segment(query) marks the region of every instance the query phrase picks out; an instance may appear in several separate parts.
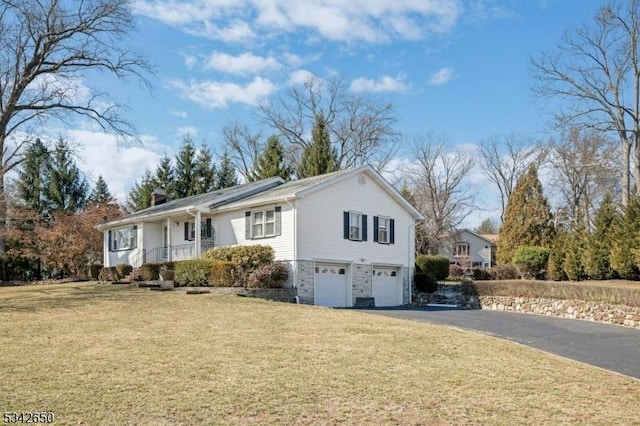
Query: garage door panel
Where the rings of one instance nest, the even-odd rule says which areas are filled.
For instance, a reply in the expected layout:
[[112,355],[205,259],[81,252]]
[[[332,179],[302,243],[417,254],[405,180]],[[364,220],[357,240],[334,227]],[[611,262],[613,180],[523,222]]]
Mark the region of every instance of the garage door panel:
[[401,278],[399,268],[385,267],[375,267],[373,268],[372,287],[372,295],[374,298],[376,306],[397,306],[402,304],[401,299]]
[[315,269],[315,280],[314,284],[315,304],[317,305],[333,307],[345,307],[350,306],[348,303],[348,285],[347,266],[340,264],[317,263]]

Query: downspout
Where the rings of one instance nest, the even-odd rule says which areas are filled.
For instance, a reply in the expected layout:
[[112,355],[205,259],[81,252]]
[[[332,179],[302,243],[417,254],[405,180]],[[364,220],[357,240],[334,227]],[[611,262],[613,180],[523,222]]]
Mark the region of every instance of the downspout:
[[[295,289],[297,289],[298,279],[297,269],[298,265],[297,264],[298,260],[297,249],[297,211],[294,205],[289,201],[289,197],[285,197],[285,202],[292,208],[294,217],[293,224],[293,270],[294,278],[293,285]],[[299,303],[299,298],[296,294],[296,302]]]
[[412,248],[411,239],[412,232],[411,231],[413,227],[414,231],[413,233],[414,239],[414,253],[415,251],[415,230],[416,222],[414,219],[414,222],[408,226],[408,238],[407,242],[408,250],[407,252],[408,256],[408,262],[407,260],[408,267],[408,271],[409,295],[409,299],[408,303],[410,304],[412,301],[412,291],[413,283],[412,268],[413,268],[411,260],[411,252]]

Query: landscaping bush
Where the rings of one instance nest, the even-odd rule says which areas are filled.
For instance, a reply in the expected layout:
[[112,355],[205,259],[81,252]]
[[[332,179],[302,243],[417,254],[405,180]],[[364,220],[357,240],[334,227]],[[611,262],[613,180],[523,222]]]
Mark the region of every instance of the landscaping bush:
[[156,263],[147,263],[140,266],[140,275],[143,281],[148,281],[159,280],[160,264]]
[[160,271],[167,270],[175,270],[175,263],[173,262],[161,262],[157,263],[160,269]]
[[247,287],[258,288],[282,288],[287,281],[288,277],[288,268],[286,264],[282,262],[275,262],[260,266],[250,273],[247,278]]
[[414,276],[414,282],[416,291],[421,292],[430,293],[434,293],[437,289],[438,282],[431,274],[425,273],[416,273]]
[[92,264],[90,265],[89,266],[89,275],[92,280],[97,280],[99,279],[99,275],[102,269],[103,269],[103,265],[96,264]]
[[211,266],[211,260],[201,259],[199,260],[192,260],[182,261],[175,264],[175,284],[178,286],[209,286],[208,278]]
[[234,262],[222,260],[210,260],[210,267],[208,279],[211,286],[218,287],[233,287],[236,283],[235,274],[236,276],[236,265]]
[[238,272],[236,277],[239,286],[245,286],[249,274],[259,266],[269,264],[273,262],[275,258],[274,250],[271,246],[257,245],[249,246],[235,246],[217,247],[203,253],[203,258],[210,260],[219,260],[230,261],[237,265],[236,271]]
[[437,280],[444,280],[448,276],[449,272],[449,259],[443,256],[429,255],[419,255],[416,259],[416,263],[419,267],[422,273],[427,273],[431,275]]
[[513,257],[512,261],[516,266],[520,272],[521,275],[528,278],[544,278],[550,253],[550,249],[537,246],[525,246],[517,249]]
[[490,273],[493,279],[498,280],[509,280],[516,279],[520,278],[519,272],[515,265],[511,264],[498,264],[491,268]]
[[131,265],[125,264],[118,264],[114,266],[117,272],[118,278],[119,279],[121,279],[133,271],[133,267]]
[[489,271],[485,269],[481,268],[474,268],[473,271],[473,279],[476,280],[490,280],[493,278],[492,277]]
[[164,281],[175,281],[175,271],[172,269],[164,269],[159,272],[159,278]]
[[117,269],[116,267],[103,267],[98,276],[98,280],[102,282],[115,282],[119,281],[120,277],[118,274]]
[[456,264],[450,264],[449,267],[449,272],[448,277],[451,278],[459,278],[463,276],[464,274],[464,269],[460,266]]

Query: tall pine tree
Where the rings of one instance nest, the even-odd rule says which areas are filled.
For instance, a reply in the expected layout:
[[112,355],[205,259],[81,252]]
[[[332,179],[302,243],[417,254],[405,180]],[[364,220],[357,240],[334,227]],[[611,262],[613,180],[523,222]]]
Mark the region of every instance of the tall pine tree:
[[291,168],[286,162],[282,145],[278,137],[274,135],[268,138],[265,149],[257,159],[253,174],[253,180],[267,179],[273,177],[280,177],[287,181],[291,179]]
[[630,199],[620,222],[613,233],[613,239],[611,248],[610,263],[613,270],[623,279],[631,279],[635,280],[640,278],[639,258],[640,252],[640,197],[635,196]]
[[65,211],[72,212],[81,209],[85,206],[87,199],[89,190],[89,186],[86,180],[82,175],[74,159],[74,155],[68,143],[62,139],[59,139],[52,153],[50,162],[47,169],[48,181],[45,191],[49,206],[50,212],[55,211]]
[[554,230],[551,211],[547,199],[543,196],[542,186],[538,178],[535,166],[530,166],[527,171],[519,179],[510,197],[504,216],[504,220],[499,233],[497,256],[498,263],[510,263],[515,252],[519,247],[528,246],[538,246],[550,248],[554,237]]
[[311,144],[305,147],[302,155],[301,162],[298,166],[297,174],[299,178],[305,178],[328,173],[338,170],[338,165],[337,156],[335,151],[331,146],[331,142],[325,118],[322,114],[316,115]]
[[234,167],[231,159],[227,151],[225,150],[221,158],[218,172],[216,178],[216,182],[215,189],[222,189],[234,186],[238,184],[238,180],[236,175],[236,171]]
[[165,191],[165,195],[168,200],[176,198],[175,193],[174,170],[172,165],[171,160],[167,155],[164,155],[156,168],[154,179],[153,179],[156,187]]
[[36,139],[34,143],[27,148],[21,168],[18,174],[17,188],[21,206],[26,208],[35,212],[38,216],[42,216],[45,211],[48,211],[46,196],[47,179],[46,172],[50,159],[50,152],[40,139]]
[[90,202],[102,205],[103,204],[109,204],[114,203],[114,199],[110,192],[107,184],[103,178],[101,174],[97,180],[94,188],[91,193],[89,197]]
[[153,192],[157,186],[154,178],[149,170],[146,170],[143,175],[140,182],[136,182],[127,195],[126,208],[129,212],[133,212],[151,207],[151,197]]
[[196,150],[191,138],[187,136],[184,140],[176,159],[175,172],[175,184],[174,189],[176,198],[183,198],[196,194],[196,164],[195,160],[196,156]]
[[614,278],[614,272],[611,266],[612,235],[614,231],[619,225],[619,215],[611,196],[607,194],[601,203],[596,213],[594,221],[594,228],[587,242],[583,260],[586,274],[593,280],[602,280]]
[[198,194],[206,193],[214,190],[216,182],[216,170],[211,152],[208,146],[203,143],[199,150],[196,158],[194,171],[195,175],[195,193]]

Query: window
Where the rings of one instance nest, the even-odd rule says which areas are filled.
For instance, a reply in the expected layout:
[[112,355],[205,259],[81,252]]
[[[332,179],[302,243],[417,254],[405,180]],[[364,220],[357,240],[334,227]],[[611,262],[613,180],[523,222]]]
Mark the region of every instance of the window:
[[187,222],[189,223],[185,223],[185,240],[188,241],[194,241],[195,239],[195,222]]
[[137,226],[132,226],[134,227],[123,228],[112,231],[109,231],[109,237],[110,251],[127,250],[131,250],[137,246]]
[[394,231],[395,223],[394,219],[388,218],[389,217],[374,216],[374,242],[377,242],[381,244],[395,244],[394,238],[395,239]]
[[357,213],[350,213],[349,224],[349,239],[354,240],[361,240],[362,215]]
[[[207,218],[206,220],[201,222],[200,235],[202,240],[210,238],[213,238],[213,232],[211,218]],[[185,241],[195,241],[196,231],[195,225],[195,221],[190,222],[185,222],[184,227],[184,237]]]
[[246,239],[251,239],[271,237],[280,235],[281,207],[277,205],[275,208],[245,213],[246,223]]
[[343,214],[343,238],[348,240],[357,241],[367,241],[367,215],[362,213],[345,211]]
[[470,256],[470,247],[469,243],[465,242],[459,242],[455,244],[453,251],[453,256],[456,257],[466,257]]

